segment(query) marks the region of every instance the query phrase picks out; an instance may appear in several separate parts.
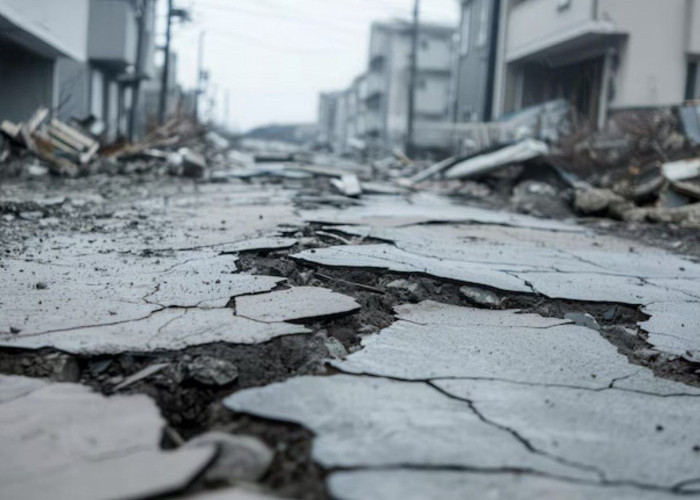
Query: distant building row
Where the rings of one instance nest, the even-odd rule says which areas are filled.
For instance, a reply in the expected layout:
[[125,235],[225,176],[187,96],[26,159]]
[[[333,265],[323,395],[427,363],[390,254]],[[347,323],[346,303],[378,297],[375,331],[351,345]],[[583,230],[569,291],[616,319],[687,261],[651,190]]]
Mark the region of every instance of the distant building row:
[[[104,137],[109,140],[128,134],[131,124],[137,136],[142,134],[149,116],[156,114],[159,84],[154,64],[155,42],[155,0],[0,0],[0,120],[25,121],[40,107],[48,107],[61,119],[93,117],[104,124]],[[139,103],[135,123],[129,124],[131,107],[137,99]],[[168,105],[172,112],[176,104],[172,95]],[[169,79],[174,83],[174,69]],[[144,82],[137,88],[136,82]]]
[[[445,147],[445,136],[459,129],[460,124],[490,121],[531,106],[557,99],[565,99],[593,126],[602,127],[612,113],[624,109],[672,106],[700,96],[700,0],[458,0],[461,7],[461,22],[457,32],[448,27],[421,25],[419,32],[416,133],[416,145],[427,149]],[[389,149],[403,146],[406,138],[411,35],[413,26],[407,22],[376,23],[372,26],[368,69],[347,90],[321,94],[319,108],[319,126],[322,141],[338,152],[348,152],[354,145]]]

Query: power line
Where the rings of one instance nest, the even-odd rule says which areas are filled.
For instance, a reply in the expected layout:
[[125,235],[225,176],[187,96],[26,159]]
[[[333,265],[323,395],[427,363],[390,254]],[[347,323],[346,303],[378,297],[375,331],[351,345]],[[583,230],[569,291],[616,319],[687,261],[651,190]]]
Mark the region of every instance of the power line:
[[330,29],[339,29],[355,37],[361,28],[357,25],[342,25],[338,23],[331,23],[327,21],[322,21],[298,16],[288,15],[270,12],[251,10],[245,9],[238,7],[214,5],[200,5],[200,8],[226,11],[246,15],[289,22],[293,22]]
[[212,37],[232,44],[235,39],[256,43],[256,46],[275,51],[279,51],[288,53],[307,54],[331,54],[336,51],[333,49],[322,49],[294,47],[287,45],[278,45],[267,40],[253,35],[241,33],[239,30],[234,33],[229,32],[225,35],[214,33]]

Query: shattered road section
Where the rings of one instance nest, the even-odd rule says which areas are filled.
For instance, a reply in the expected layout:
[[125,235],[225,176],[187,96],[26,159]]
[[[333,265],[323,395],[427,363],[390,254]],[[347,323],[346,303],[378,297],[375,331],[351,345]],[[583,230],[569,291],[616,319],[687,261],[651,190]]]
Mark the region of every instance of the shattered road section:
[[0,472],[0,497],[8,499],[44,499],[49,491],[54,497],[84,500],[151,497],[181,491],[214,459],[216,449],[212,447],[163,453],[159,447],[164,422],[155,404],[144,396],[104,397],[78,385],[52,383],[20,377],[0,376],[0,445],[6,457],[11,457]]

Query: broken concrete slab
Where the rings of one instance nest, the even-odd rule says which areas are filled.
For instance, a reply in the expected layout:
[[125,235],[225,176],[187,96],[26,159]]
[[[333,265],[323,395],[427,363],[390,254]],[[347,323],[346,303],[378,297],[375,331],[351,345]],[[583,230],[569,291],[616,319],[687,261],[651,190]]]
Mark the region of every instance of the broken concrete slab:
[[[470,262],[493,264],[496,269],[512,271],[516,269],[616,275],[649,279],[666,279],[691,280],[700,277],[700,265],[682,256],[636,244],[632,249],[629,242],[623,239],[586,233],[568,233],[483,225],[477,226],[461,224],[434,224],[394,228],[362,226],[335,226],[332,230],[355,236],[393,242],[399,248],[407,252],[433,257]],[[431,244],[439,240],[440,245]]]
[[532,139],[528,139],[513,145],[505,147],[492,153],[477,156],[463,161],[454,165],[445,173],[445,177],[449,179],[466,179],[487,174],[495,170],[511,165],[534,159],[548,154],[549,148],[546,143]]
[[681,292],[676,292],[652,285],[639,278],[591,273],[528,272],[515,272],[515,276],[529,283],[535,291],[547,297],[551,298],[593,302],[610,302],[633,305],[648,304],[665,300],[673,300],[682,301],[690,298]]
[[351,297],[318,287],[295,287],[290,289],[263,294],[243,296],[235,298],[235,307],[236,315],[256,321],[269,323],[289,321],[299,321],[348,314],[358,310],[361,306]]
[[362,187],[360,184],[359,180],[355,174],[347,174],[338,179],[333,179],[329,182],[341,193],[346,196],[353,197],[359,197],[362,193]]
[[145,297],[148,302],[166,307],[184,307],[221,308],[226,306],[233,297],[270,291],[286,279],[279,277],[243,275],[227,273],[225,268],[212,266],[211,262],[204,262],[205,270],[199,263],[191,263],[183,266],[159,279],[157,291]]
[[669,181],[675,182],[678,181],[685,181],[691,179],[700,177],[700,158],[693,159],[687,159],[674,162],[665,163],[662,167],[662,171],[663,177]]
[[550,318],[534,314],[525,314],[515,310],[505,311],[497,311],[446,304],[439,302],[429,300],[413,305],[400,305],[395,307],[396,318],[420,325],[438,325],[458,328],[464,326],[488,326],[508,328],[517,327],[539,329],[547,329],[570,324],[570,321],[556,318]]
[[596,391],[568,388],[532,386],[499,381],[441,380],[434,384],[455,397],[469,400],[476,410],[488,421],[512,430],[537,449],[599,472],[608,481],[670,489],[680,484],[697,478],[700,456],[694,449],[700,442],[695,430],[700,426],[700,398],[684,396],[659,397],[627,391],[608,390]]
[[[108,398],[79,385],[28,381],[22,377],[0,376],[0,447],[13,459],[0,470],[0,497],[10,499],[44,499],[49,490],[54,497],[81,500],[124,498],[141,498],[177,492],[189,484],[214,458],[214,447],[182,452],[162,452],[159,447],[164,422],[156,405],[146,396],[116,396]],[[8,392],[15,395],[8,399]]]
[[466,402],[451,398],[424,383],[402,382],[372,377],[337,375],[326,377],[299,377],[261,388],[240,391],[224,400],[224,405],[234,411],[304,425],[316,435],[312,452],[314,459],[326,468],[345,467],[389,467],[393,466],[464,467],[500,470],[531,470],[568,477],[592,479],[599,477],[595,472],[564,463],[555,457],[533,452],[509,431],[481,419]]
[[496,211],[474,207],[454,205],[437,196],[414,195],[406,199],[393,196],[366,196],[363,205],[340,210],[336,209],[329,209],[301,212],[302,218],[309,222],[333,224],[366,225],[381,227],[396,227],[429,222],[468,222],[568,232],[581,232],[585,230],[577,226],[554,220],[542,219],[518,214]]
[[515,277],[505,272],[494,270],[492,266],[480,263],[455,261],[432,257],[417,255],[403,251],[391,245],[379,244],[375,245],[349,246],[340,246],[304,251],[291,256],[296,259],[326,266],[351,268],[362,267],[378,269],[386,269],[396,272],[429,274],[434,276],[468,283],[481,284],[494,288],[516,292],[531,293],[532,289],[525,284],[525,280]]
[[638,326],[648,333],[648,342],[660,351],[684,357],[689,360],[700,363],[700,301],[691,302],[674,301],[676,302],[657,302],[643,307],[642,311],[652,317]]
[[389,470],[367,470],[340,472],[332,473],[328,481],[332,497],[342,500],[422,500],[430,499],[451,500],[483,500],[487,499],[528,500],[598,500],[605,499],[626,500],[670,500],[679,498],[669,491],[660,491],[628,486],[576,483],[532,475],[511,473],[504,471],[493,473],[481,473],[474,471],[458,471],[436,470],[430,471],[407,469],[393,469]]
[[201,493],[190,497],[193,500],[290,500],[292,499],[274,496],[261,492],[240,488],[225,489]]
[[187,347],[221,342],[235,344],[253,344],[266,342],[276,337],[287,335],[305,333],[309,331],[304,327],[287,323],[266,323],[235,316],[230,309],[167,309],[156,312],[142,320],[95,327],[90,327],[39,334],[0,335],[0,346],[27,349],[52,348],[70,353],[83,355],[114,354],[132,352],[177,351]]
[[595,331],[574,325],[562,324],[561,320],[519,314],[515,311],[492,311],[427,302],[414,306],[400,306],[398,318],[403,318],[378,334],[362,338],[363,349],[350,355],[345,360],[330,362],[334,367],[347,373],[373,375],[408,380],[425,380],[441,378],[464,378],[506,380],[523,384],[535,384],[605,389],[617,379],[628,376],[638,371],[607,341]]
[[612,388],[648,394],[652,394],[662,396],[700,396],[700,388],[695,387],[665,379],[657,377],[649,369],[642,369],[630,376],[616,380],[612,385]]
[[38,471],[35,481],[0,485],[0,493],[4,499],[33,500],[44,500],[49,491],[51,498],[77,500],[112,500],[116,498],[156,498],[181,492],[194,482],[215,456],[215,448],[186,450],[172,452],[138,451],[122,457],[104,458],[95,463],[90,462],[72,465],[63,470],[49,471],[42,475]]
[[297,239],[284,237],[263,237],[259,238],[254,238],[226,244],[214,248],[224,254],[236,254],[244,252],[255,251],[280,250],[289,248],[295,245],[298,241]]

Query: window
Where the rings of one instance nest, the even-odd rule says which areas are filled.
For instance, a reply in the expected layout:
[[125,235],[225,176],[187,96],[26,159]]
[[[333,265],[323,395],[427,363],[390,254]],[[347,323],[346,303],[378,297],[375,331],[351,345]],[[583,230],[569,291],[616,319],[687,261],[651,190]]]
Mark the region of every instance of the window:
[[465,55],[469,53],[470,46],[471,24],[471,18],[472,4],[471,2],[463,6],[462,22],[461,27],[460,40],[460,51],[461,55]]
[[558,10],[563,10],[569,8],[571,5],[572,0],[558,0],[557,5]]
[[477,39],[477,46],[482,47],[486,45],[488,33],[488,16],[489,2],[486,0],[481,0],[480,4],[480,8],[479,29]]
[[686,88],[685,95],[685,100],[692,100],[700,98],[700,85],[699,72],[700,74],[698,63],[697,61],[692,61],[688,63],[687,70]]

